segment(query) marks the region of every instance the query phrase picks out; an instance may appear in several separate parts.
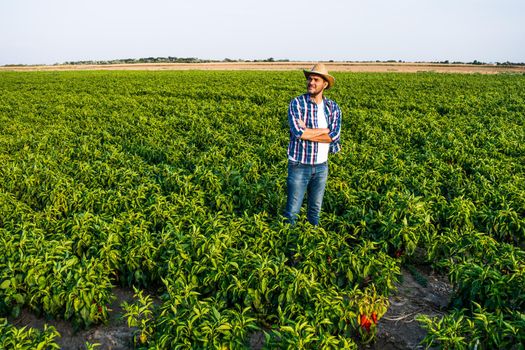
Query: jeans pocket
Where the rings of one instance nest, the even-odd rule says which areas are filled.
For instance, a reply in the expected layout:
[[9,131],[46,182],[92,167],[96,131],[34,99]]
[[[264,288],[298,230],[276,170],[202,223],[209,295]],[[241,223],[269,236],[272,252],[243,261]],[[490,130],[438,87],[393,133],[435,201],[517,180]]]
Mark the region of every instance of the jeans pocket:
[[289,160],[289,164],[290,166],[295,168],[296,167],[300,166],[301,164],[301,163],[297,161]]

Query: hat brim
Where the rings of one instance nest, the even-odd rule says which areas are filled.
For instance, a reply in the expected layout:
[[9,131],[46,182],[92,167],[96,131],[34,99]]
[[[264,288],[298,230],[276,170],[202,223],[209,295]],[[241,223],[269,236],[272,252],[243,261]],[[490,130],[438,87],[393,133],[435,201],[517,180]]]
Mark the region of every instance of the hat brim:
[[331,88],[334,84],[335,82],[335,78],[332,76],[328,74],[322,73],[317,71],[309,70],[303,70],[303,72],[306,78],[313,74],[321,76],[324,80],[328,82],[329,85],[328,85],[327,89]]

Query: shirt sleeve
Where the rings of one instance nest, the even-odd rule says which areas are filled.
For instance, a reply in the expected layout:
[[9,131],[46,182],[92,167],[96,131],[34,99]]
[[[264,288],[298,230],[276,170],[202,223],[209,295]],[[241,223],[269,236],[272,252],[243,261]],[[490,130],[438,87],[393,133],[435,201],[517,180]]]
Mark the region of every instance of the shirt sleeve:
[[328,135],[329,135],[332,140],[332,142],[338,142],[340,137],[341,123],[341,111],[339,107],[336,103],[333,103],[332,108],[332,118],[331,122],[329,126],[330,131]]
[[299,125],[299,121],[302,120],[302,115],[298,99],[296,98],[291,101],[289,106],[288,113],[288,120],[290,128],[291,134],[298,139],[301,137],[305,130],[305,128]]

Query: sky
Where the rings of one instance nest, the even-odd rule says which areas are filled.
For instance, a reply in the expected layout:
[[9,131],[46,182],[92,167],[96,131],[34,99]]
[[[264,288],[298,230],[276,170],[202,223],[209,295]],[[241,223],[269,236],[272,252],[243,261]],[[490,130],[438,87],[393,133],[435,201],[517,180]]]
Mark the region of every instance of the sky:
[[321,1],[275,0],[256,1],[244,0],[151,0],[147,1],[125,0],[0,0],[0,65],[13,64],[51,64],[85,60],[104,60],[149,57],[192,57],[204,59],[221,60],[226,58],[248,60],[274,58],[301,61],[351,61],[400,60],[409,62],[430,61],[491,62],[525,62],[525,0],[325,0]]

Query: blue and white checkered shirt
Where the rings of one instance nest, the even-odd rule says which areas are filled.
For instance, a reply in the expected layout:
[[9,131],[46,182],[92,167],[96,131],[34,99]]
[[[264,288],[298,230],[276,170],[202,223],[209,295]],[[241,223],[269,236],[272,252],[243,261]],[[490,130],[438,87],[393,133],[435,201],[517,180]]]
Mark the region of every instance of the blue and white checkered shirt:
[[[290,103],[288,111],[288,118],[290,129],[290,140],[288,148],[288,159],[305,164],[313,165],[317,163],[318,142],[300,139],[305,129],[298,124],[301,119],[304,122],[307,128],[318,128],[317,109],[317,104],[311,99],[309,94],[304,94],[293,99]],[[340,140],[341,118],[341,111],[338,105],[333,101],[323,97],[328,127],[330,131],[328,134],[332,140],[329,149],[329,153],[336,153],[341,150]]]

